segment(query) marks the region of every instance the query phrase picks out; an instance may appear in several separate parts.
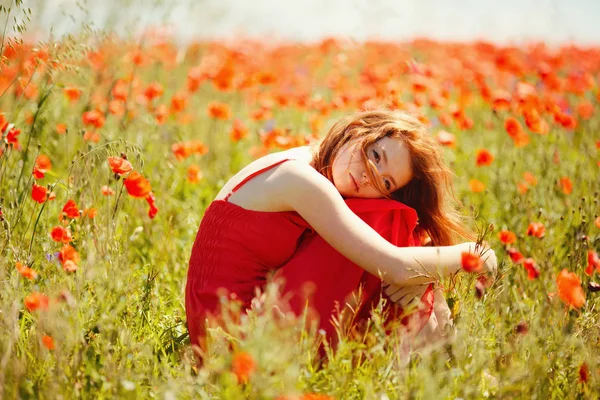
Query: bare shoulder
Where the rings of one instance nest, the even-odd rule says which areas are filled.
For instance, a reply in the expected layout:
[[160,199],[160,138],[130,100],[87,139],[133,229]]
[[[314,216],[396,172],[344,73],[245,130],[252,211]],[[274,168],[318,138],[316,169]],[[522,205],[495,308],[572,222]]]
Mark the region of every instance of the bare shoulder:
[[331,204],[334,199],[339,199],[338,201],[343,202],[341,196],[335,187],[327,178],[317,171],[308,163],[298,160],[291,160],[278,167],[272,176],[273,180],[271,191],[280,201],[284,205],[298,211],[305,208],[310,205],[324,205],[323,202]]

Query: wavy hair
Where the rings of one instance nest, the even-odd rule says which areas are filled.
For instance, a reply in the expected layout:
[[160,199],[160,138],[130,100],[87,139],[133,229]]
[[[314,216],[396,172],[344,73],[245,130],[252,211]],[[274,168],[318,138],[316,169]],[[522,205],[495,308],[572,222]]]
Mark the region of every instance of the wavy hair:
[[[444,246],[456,243],[459,237],[471,240],[476,236],[465,225],[463,220],[456,209],[457,200],[454,194],[452,183],[452,171],[445,165],[441,145],[428,133],[424,124],[415,117],[402,111],[378,109],[358,112],[345,117],[336,122],[319,144],[313,157],[312,164],[316,170],[333,182],[332,173],[333,162],[342,147],[350,141],[358,140],[357,147],[360,151],[371,183],[384,197],[398,201],[416,210],[419,220],[419,226],[426,231],[435,246]],[[413,178],[407,185],[390,193],[386,190],[376,167],[367,155],[367,147],[384,137],[397,138],[403,141],[411,155]]]

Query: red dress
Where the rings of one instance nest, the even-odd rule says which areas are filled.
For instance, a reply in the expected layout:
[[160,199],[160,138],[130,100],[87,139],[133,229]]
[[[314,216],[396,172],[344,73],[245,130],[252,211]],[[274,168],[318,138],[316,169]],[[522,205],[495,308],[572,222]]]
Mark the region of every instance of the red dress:
[[[366,285],[364,292],[370,305],[379,298],[381,287],[380,279],[365,272],[330,246],[316,234],[303,218],[297,212],[264,212],[245,209],[227,201],[231,194],[253,177],[288,160],[284,159],[252,174],[239,183],[225,199],[213,201],[204,214],[193,246],[189,265],[185,304],[188,327],[192,344],[198,344],[203,336],[206,316],[219,314],[219,295],[223,289],[236,295],[247,310],[250,306],[256,287],[262,287],[267,282],[267,276],[285,266],[279,274],[287,280],[286,289],[293,292],[308,281],[314,282],[318,289],[313,297],[315,309],[321,316],[321,324],[330,333],[329,318],[334,302],[343,302],[348,293],[357,288],[361,283]],[[412,209],[402,204],[391,200],[347,199],[347,203],[354,212],[395,245],[414,245],[412,234],[416,223],[416,215]],[[301,312],[300,302],[296,301],[295,311]],[[433,293],[427,301],[432,304]],[[362,316],[369,316],[366,308]],[[410,219],[403,220],[408,214]],[[414,218],[409,215],[412,210]]]

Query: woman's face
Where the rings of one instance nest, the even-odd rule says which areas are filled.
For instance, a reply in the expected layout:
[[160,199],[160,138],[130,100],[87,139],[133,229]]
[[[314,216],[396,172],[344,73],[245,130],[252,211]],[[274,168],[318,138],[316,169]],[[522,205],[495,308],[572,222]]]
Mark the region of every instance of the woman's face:
[[[388,189],[388,193],[393,192],[409,183],[413,176],[411,157],[408,149],[401,139],[385,137],[367,146],[367,155],[377,169],[382,180],[382,186]],[[382,195],[370,181],[366,171],[357,140],[353,140],[344,145],[340,150],[332,165],[332,173],[333,183],[342,196],[358,198],[382,198]]]

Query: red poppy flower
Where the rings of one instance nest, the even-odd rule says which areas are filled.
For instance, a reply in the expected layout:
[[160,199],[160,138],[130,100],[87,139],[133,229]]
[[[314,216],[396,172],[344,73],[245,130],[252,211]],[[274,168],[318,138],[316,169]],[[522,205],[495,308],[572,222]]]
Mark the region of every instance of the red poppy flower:
[[487,166],[491,165],[494,159],[494,156],[486,149],[479,149],[476,154],[476,162],[477,166]]
[[529,143],[529,137],[524,131],[520,122],[516,118],[512,117],[508,117],[505,121],[505,129],[509,135],[513,140],[516,147],[523,147]]
[[32,195],[31,195],[33,200],[41,204],[45,202],[47,198],[47,191],[46,187],[35,184],[33,184],[32,189]]
[[530,258],[527,258],[523,260],[523,265],[526,270],[527,270],[528,274],[528,279],[531,280],[536,279],[539,275],[539,271],[538,267],[537,267],[534,259]]
[[542,238],[545,234],[545,227],[542,223],[538,222],[531,222],[528,227],[526,233],[529,236],[534,236],[540,238]]
[[239,352],[233,355],[232,364],[232,371],[236,376],[239,383],[247,383],[250,377],[254,372],[257,368],[256,363],[253,358],[249,353],[245,352]]
[[49,304],[49,298],[45,295],[38,292],[34,292],[24,298],[24,304],[27,309],[31,312],[33,312],[39,309],[44,310],[48,308]]
[[600,272],[600,258],[596,252],[592,250],[588,250],[587,261],[587,266],[585,270],[585,273],[589,276],[593,275],[594,269],[599,272]]
[[503,230],[498,233],[498,236],[500,240],[503,244],[511,244],[515,243],[516,239],[516,235],[512,232],[507,230]]
[[471,191],[475,193],[483,192],[484,191],[486,187],[484,183],[476,179],[471,179],[469,182],[469,186]]
[[81,94],[81,90],[78,89],[73,87],[68,87],[64,88],[64,93],[70,102],[75,102],[80,98]]
[[108,162],[111,169],[115,174],[122,175],[129,173],[133,170],[132,164],[127,160],[121,157],[108,156]]
[[74,219],[79,217],[80,213],[74,200],[70,199],[65,203],[65,204],[62,210],[62,215],[66,216],[66,217]]
[[521,252],[514,248],[510,248],[507,250],[512,261],[517,264],[521,263],[524,259],[524,257]]
[[136,171],[132,171],[128,177],[124,180],[124,184],[128,192],[132,197],[141,198],[145,198],[152,190],[150,182],[139,173]]
[[462,267],[465,271],[470,272],[477,272],[481,270],[483,266],[483,261],[478,255],[468,252],[461,252],[461,261]]
[[562,192],[567,195],[572,193],[573,189],[573,184],[569,177],[561,177],[559,181],[559,183],[561,187]]
[[247,136],[248,132],[248,129],[242,121],[236,118],[233,122],[232,128],[230,132],[230,138],[232,142],[236,143]]
[[198,183],[202,177],[203,175],[201,171],[199,166],[195,164],[193,164],[188,167],[187,172],[187,178],[188,182],[193,183]]
[[45,176],[45,172],[49,171],[52,167],[51,161],[50,160],[48,156],[41,154],[36,158],[35,166],[34,164],[33,174],[36,180],[37,179],[41,179]]
[[156,98],[162,96],[162,95],[164,91],[162,85],[157,82],[153,82],[145,89],[144,94],[144,98],[145,96],[148,101],[151,101]]
[[576,274],[565,269],[563,269],[557,277],[557,282],[558,294],[561,300],[567,304],[576,308],[579,308],[583,306],[585,302],[585,294],[581,285],[581,280]]
[[150,208],[149,207],[148,215],[150,219],[153,219],[156,215],[158,213],[158,209],[155,204],[155,197],[154,195],[151,191],[145,198],[148,203]]
[[49,350],[54,350],[55,346],[54,340],[51,336],[47,335],[44,335],[42,338],[42,342],[45,348],[46,348]]
[[115,192],[113,189],[106,185],[103,185],[101,188],[102,194],[105,196],[110,196],[115,194]]
[[93,126],[98,129],[102,127],[104,124],[105,120],[103,115],[100,111],[96,110],[92,110],[83,113],[82,118],[84,125],[89,125]]
[[57,226],[52,229],[51,234],[52,239],[57,242],[68,243],[72,241],[73,240],[71,234],[71,232],[67,229],[61,226]]
[[231,118],[231,111],[229,105],[222,103],[217,102],[213,102],[208,105],[207,113],[211,117],[217,119],[223,120],[227,120]]
[[456,139],[455,135],[451,133],[444,130],[440,130],[437,135],[436,138],[439,143],[444,146],[451,147],[455,147],[456,143]]
[[24,265],[20,262],[16,262],[15,266],[20,275],[27,279],[32,280],[33,280],[37,277],[37,273],[32,269]]
[[64,268],[65,262],[70,261],[76,264],[80,262],[80,258],[79,254],[71,245],[67,244],[65,244],[61,249],[59,252],[58,258]]

